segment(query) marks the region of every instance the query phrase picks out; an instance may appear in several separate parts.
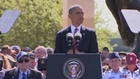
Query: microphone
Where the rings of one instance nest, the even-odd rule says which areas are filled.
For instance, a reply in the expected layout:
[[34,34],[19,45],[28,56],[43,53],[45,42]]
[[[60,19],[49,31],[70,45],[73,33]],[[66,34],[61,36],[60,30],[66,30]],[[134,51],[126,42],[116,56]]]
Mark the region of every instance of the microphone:
[[72,47],[73,45],[73,38],[74,38],[72,33],[67,33],[66,37],[67,43],[68,41],[68,46]]
[[82,38],[82,36],[80,32],[76,32],[74,36],[74,38],[76,42],[77,43],[75,43],[77,47],[78,47]]

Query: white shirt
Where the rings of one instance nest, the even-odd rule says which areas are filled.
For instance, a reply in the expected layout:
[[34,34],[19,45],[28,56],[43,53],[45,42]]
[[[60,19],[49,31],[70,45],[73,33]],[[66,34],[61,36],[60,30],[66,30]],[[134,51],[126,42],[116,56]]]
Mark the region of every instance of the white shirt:
[[131,75],[128,70],[125,70],[121,68],[119,68],[119,70],[116,74],[113,69],[110,70],[105,72],[103,75],[103,79],[125,79],[129,78],[127,79],[131,78]]
[[[21,69],[18,69],[20,70],[19,77],[19,79],[22,79],[23,75],[22,76],[23,72],[22,73]],[[27,79],[27,72],[28,74],[27,69],[25,73],[24,71],[24,73],[26,77],[26,79]]]
[[[75,29],[76,27],[71,24],[71,31],[74,36]],[[78,28],[78,32],[80,32],[82,25],[82,24],[77,27]]]
[[139,69],[135,71],[134,70],[133,77],[132,79],[140,79],[140,69]]

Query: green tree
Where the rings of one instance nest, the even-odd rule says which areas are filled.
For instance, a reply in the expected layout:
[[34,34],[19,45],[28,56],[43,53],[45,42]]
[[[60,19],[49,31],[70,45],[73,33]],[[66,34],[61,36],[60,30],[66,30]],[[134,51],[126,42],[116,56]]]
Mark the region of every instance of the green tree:
[[54,47],[54,42],[56,33],[62,28],[62,0],[1,0],[0,3],[0,16],[6,10],[11,9],[13,10],[18,9],[22,11],[21,14],[16,22],[10,31],[6,34],[2,34],[2,41],[0,45],[8,44],[11,45],[18,45],[22,47],[28,46],[32,48],[34,48],[38,46],[39,45]]
[[[114,32],[110,30],[111,29],[107,27],[108,25],[108,23],[110,19],[109,18],[103,19],[101,16],[103,12],[102,13],[102,9],[99,9],[98,6],[101,6],[97,4],[95,0],[95,11],[94,15],[95,13],[94,20],[96,33],[97,37],[99,50],[101,51],[103,47],[108,47],[111,53],[113,51],[113,47],[111,46],[109,42],[110,42],[110,38],[117,37],[119,37],[119,33],[118,32]],[[117,46],[115,45],[117,44],[113,45],[113,46]],[[114,35],[118,34],[117,35],[117,36]]]

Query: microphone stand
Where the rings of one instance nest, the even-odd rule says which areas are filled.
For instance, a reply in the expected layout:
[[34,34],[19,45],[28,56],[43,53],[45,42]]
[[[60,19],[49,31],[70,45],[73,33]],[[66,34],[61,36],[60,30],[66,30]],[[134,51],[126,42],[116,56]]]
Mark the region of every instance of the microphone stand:
[[75,45],[73,45],[73,54],[75,54]]

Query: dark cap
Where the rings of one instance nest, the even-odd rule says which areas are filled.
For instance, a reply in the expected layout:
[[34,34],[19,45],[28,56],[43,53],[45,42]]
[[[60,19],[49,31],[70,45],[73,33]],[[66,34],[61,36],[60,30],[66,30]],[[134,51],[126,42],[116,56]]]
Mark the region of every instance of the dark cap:
[[117,53],[119,52],[113,52],[115,53],[110,53],[109,58],[109,59],[120,58],[119,54]]
[[47,64],[47,58],[46,57],[42,57],[38,59],[38,63],[37,68],[38,70],[42,70],[42,69],[46,70]]
[[24,51],[29,52],[31,51],[31,48],[30,47],[26,47],[25,46]]
[[26,52],[23,51],[19,52],[16,56],[16,61],[17,61],[24,56],[30,57],[28,56],[30,55]]
[[35,54],[31,52],[29,52],[29,55],[31,59],[35,59]]

